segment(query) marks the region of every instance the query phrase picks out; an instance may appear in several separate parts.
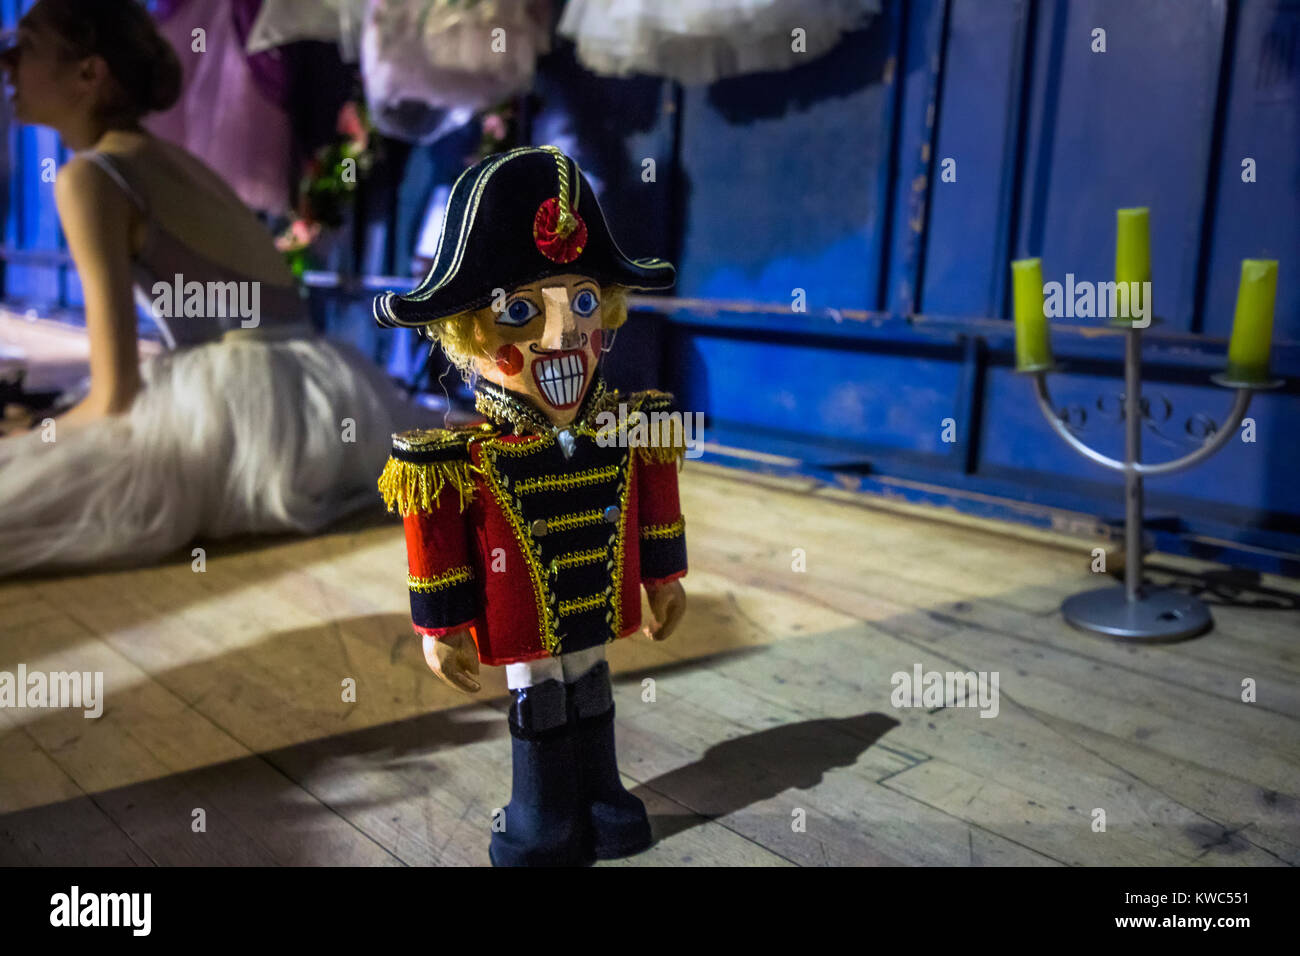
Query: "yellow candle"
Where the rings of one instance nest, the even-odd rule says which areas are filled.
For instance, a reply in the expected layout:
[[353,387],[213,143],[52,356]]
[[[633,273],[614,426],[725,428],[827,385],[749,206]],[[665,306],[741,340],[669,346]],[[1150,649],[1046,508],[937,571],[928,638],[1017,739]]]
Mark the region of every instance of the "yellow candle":
[[1034,258],[1012,261],[1017,371],[1026,372],[1049,368],[1052,364],[1047,321],[1045,314],[1041,259]]
[[1264,382],[1270,376],[1268,370],[1277,281],[1278,264],[1276,260],[1247,259],[1242,261],[1242,268],[1233,327],[1229,348],[1226,378],[1232,381],[1249,382]]
[[[1115,282],[1120,283],[1139,283],[1149,282],[1151,278],[1150,253],[1149,207],[1118,209],[1117,214],[1117,232],[1115,266]],[[1121,314],[1116,318],[1128,320],[1132,319],[1134,310],[1130,307],[1125,314]],[[1122,301],[1130,301],[1127,294]]]

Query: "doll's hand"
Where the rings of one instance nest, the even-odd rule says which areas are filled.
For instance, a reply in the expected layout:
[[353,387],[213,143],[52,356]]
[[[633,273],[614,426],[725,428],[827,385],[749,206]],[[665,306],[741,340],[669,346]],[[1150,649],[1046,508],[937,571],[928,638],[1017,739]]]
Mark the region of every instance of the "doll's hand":
[[664,640],[672,633],[685,610],[686,598],[684,589],[679,580],[673,580],[655,588],[647,587],[647,594],[651,610],[658,624],[656,628],[643,627],[642,631],[653,640],[660,641]]
[[476,645],[467,628],[450,632],[441,638],[436,639],[430,635],[423,635],[423,650],[426,662],[432,671],[447,684],[466,693],[474,693],[480,690],[481,685],[469,675],[479,674],[479,663]]

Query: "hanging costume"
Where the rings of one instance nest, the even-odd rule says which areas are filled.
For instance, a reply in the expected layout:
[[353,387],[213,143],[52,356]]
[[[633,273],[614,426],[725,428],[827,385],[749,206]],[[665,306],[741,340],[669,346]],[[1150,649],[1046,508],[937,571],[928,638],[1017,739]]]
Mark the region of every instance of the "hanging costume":
[[532,88],[537,58],[550,50],[551,13],[549,0],[369,0],[362,33],[360,58],[369,112],[375,127],[386,135],[425,145],[469,121],[473,114]]
[[[585,353],[543,389],[553,407],[577,406],[571,422],[556,425],[531,398],[482,379],[476,385],[476,407],[489,420],[478,426],[399,433],[379,485],[386,502],[404,516],[412,623],[418,633],[437,638],[468,628],[482,663],[505,665],[513,699],[508,720],[512,736],[513,787],[503,829],[492,833],[489,857],[495,865],[577,864],[639,852],[652,841],[644,806],[619,781],[614,749],[613,707],[605,645],[639,628],[641,586],[660,587],[687,572],[684,523],[678,500],[677,471],[685,450],[680,431],[650,447],[629,428],[637,413],[665,415],[673,411],[671,395],[653,390],[622,396],[606,387],[597,369],[588,377]],[[661,290],[673,285],[673,266],[658,259],[627,259],[614,243],[590,184],[575,163],[553,147],[525,147],[487,158],[465,172],[453,186],[435,261],[424,283],[407,295],[384,294],[375,301],[375,319],[385,327],[421,327],[491,303],[495,290],[509,290],[552,276],[575,274],[605,285]]]
[[337,43],[342,61],[351,64],[357,61],[360,34],[368,0],[315,0],[305,3],[300,0],[263,0],[249,31],[246,50],[251,54],[265,52],[279,46],[303,40]]
[[670,78],[684,84],[708,84],[731,76],[794,68],[830,50],[845,32],[860,28],[882,10],[880,0],[636,0],[568,0],[556,33],[575,42],[578,61],[593,72],[614,77],[637,73]]
[[[289,211],[292,125],[281,101],[287,81],[278,53],[249,57],[243,48],[241,15],[247,15],[247,2],[232,5],[228,0],[185,0],[169,5],[158,25],[159,33],[173,45],[182,69],[182,93],[173,108],[148,116],[142,124],[158,137],[179,145],[219,172],[248,207],[273,215]],[[202,48],[196,49],[196,30],[202,30]]]

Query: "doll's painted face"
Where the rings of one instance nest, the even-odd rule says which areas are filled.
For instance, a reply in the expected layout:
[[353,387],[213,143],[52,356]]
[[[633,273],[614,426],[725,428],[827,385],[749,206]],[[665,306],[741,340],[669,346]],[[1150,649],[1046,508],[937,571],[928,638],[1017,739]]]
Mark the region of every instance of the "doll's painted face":
[[553,423],[561,425],[571,422],[590,385],[602,347],[601,287],[595,280],[578,274],[563,274],[516,287],[505,297],[503,309],[479,320],[474,333],[480,347],[478,369],[482,377],[509,390],[524,395],[545,412]]

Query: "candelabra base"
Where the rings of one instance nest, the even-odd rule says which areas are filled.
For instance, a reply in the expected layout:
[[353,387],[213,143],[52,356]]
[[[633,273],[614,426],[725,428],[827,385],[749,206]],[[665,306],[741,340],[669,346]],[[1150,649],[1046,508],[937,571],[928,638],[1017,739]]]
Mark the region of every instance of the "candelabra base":
[[1117,640],[1158,643],[1178,641],[1196,636],[1209,629],[1214,624],[1208,609],[1198,598],[1168,589],[1148,588],[1140,589],[1137,601],[1128,601],[1124,586],[1115,586],[1080,593],[1065,600],[1061,607],[1066,621],[1076,628],[1108,636]]

